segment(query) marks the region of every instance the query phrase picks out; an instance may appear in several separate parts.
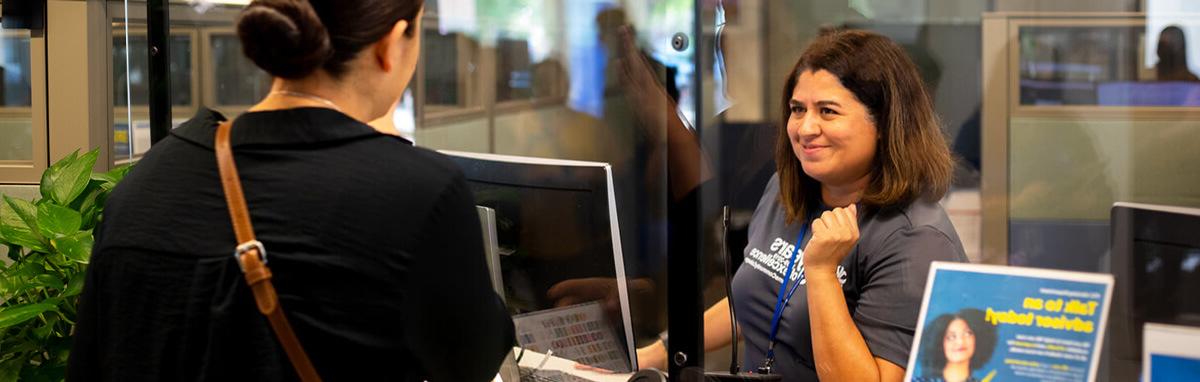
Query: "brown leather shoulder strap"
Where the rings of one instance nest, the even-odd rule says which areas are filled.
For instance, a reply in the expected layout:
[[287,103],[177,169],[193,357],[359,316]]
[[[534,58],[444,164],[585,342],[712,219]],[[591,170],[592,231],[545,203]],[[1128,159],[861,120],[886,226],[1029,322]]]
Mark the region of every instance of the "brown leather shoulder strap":
[[221,181],[237,240],[240,244],[236,247],[235,256],[254,295],[259,311],[266,316],[273,330],[302,381],[321,381],[319,377],[293,331],[279,304],[275,290],[271,281],[271,272],[266,265],[267,255],[264,247],[256,240],[234,160],[230,141],[231,123],[227,121],[220,124],[216,133],[215,148]]

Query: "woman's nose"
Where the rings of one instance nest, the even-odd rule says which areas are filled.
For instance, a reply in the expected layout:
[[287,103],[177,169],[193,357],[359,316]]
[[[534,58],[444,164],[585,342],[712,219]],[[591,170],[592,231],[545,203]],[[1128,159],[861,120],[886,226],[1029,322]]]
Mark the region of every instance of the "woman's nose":
[[811,112],[800,119],[799,124],[799,129],[798,131],[800,136],[809,137],[819,135],[821,130],[820,129],[819,122],[812,116]]

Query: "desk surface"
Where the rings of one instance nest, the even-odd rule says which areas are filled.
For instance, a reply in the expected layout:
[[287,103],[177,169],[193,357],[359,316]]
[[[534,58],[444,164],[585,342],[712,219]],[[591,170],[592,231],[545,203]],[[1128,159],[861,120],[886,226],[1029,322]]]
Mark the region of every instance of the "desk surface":
[[[542,370],[554,370],[580,377],[597,382],[627,382],[633,373],[615,373],[609,374],[593,371],[576,369],[577,362],[552,355],[548,358],[545,354],[527,349],[519,363],[522,367],[536,368],[545,360]],[[514,354],[520,352],[519,348],[514,348]],[[496,381],[500,380],[498,376]]]

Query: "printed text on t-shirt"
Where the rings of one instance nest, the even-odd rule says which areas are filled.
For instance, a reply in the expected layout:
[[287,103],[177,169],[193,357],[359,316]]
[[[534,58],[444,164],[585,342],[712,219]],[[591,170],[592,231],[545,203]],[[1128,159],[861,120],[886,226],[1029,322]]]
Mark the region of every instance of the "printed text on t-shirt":
[[[770,277],[776,281],[782,283],[782,278],[787,269],[788,264],[795,249],[795,245],[788,242],[782,238],[776,237],[768,248],[769,252],[755,247],[751,248],[745,260],[747,264]],[[800,285],[806,285],[804,274],[804,251],[800,250],[789,278],[793,282],[798,281]],[[837,268],[837,277],[843,285],[846,281],[846,271],[840,264]]]

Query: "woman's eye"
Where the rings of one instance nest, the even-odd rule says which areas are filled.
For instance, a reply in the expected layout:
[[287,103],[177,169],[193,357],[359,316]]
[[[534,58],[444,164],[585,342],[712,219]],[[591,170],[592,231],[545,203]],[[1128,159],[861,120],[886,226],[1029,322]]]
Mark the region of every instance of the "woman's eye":
[[803,114],[805,110],[802,107],[794,106],[790,109],[792,114],[796,115],[801,114]]
[[822,114],[827,115],[835,115],[838,113],[834,110],[829,108],[822,108]]

